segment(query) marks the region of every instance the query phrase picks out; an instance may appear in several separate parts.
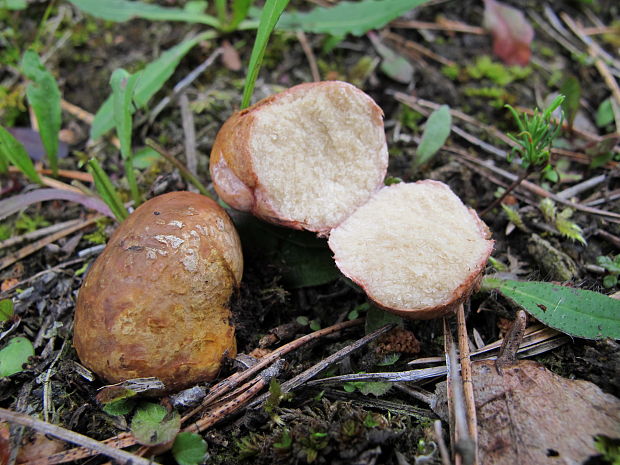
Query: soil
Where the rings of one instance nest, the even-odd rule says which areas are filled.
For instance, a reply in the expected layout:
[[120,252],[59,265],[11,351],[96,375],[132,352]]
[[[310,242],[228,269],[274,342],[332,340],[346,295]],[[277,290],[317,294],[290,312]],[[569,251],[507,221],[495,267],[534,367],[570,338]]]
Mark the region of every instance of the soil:
[[[556,184],[533,173],[528,180],[555,193],[582,181],[604,174],[604,181],[577,194],[574,201],[619,214],[617,150],[595,168],[587,149],[593,145],[582,132],[598,138],[613,133],[614,123],[596,127],[596,112],[611,91],[587,55],[587,47],[573,35],[570,40],[582,54],[577,57],[563,46],[560,32],[533,19],[546,18],[542,2],[513,1],[536,29],[528,72],[506,85],[468,71],[483,56],[492,57],[503,74],[512,72],[494,57],[490,35],[392,26],[377,31],[378,39],[406,59],[413,69],[405,83],[390,78],[379,64],[381,59],[368,36],[347,36],[330,49],[327,35],[305,34],[322,78],[351,81],[372,96],[383,109],[390,154],[389,176],[407,181],[429,178],[444,181],[471,207],[481,212],[510,181],[482,166],[488,162],[512,173],[521,173],[518,165],[485,150],[487,144],[505,153],[510,147],[482,127],[487,124],[503,133],[517,130],[504,103],[526,108],[543,108],[569,75],[577,78],[581,91],[574,132],[564,130],[551,160],[561,176]],[[303,387],[265,408],[240,410],[204,432],[211,464],[338,463],[371,464],[442,463],[434,448],[433,421],[437,418],[428,405],[394,387],[378,396],[351,386]],[[95,398],[104,381],[85,379],[71,341],[74,304],[85,272],[97,254],[82,254],[108,237],[115,227],[114,221],[100,221],[95,227],[67,236],[0,271],[1,299],[12,298],[19,323],[8,337],[24,336],[34,343],[35,353],[22,372],[0,379],[0,407],[46,417],[51,422],[102,441],[125,430],[132,416],[109,416]],[[33,44],[57,79],[64,99],[94,114],[110,93],[109,76],[119,66],[135,72],[189,35],[205,30],[206,26],[135,19],[122,24],[92,19],[67,2],[33,2],[24,11],[0,12],[1,63],[0,112],[4,127],[30,126],[18,64],[20,54]],[[325,244],[308,234],[285,231],[231,212],[240,229],[246,259],[243,283],[232,303],[239,353],[249,354],[276,328],[288,325],[265,349],[272,349],[313,330],[374,312],[361,290],[335,272]],[[493,257],[507,266],[507,272],[520,279],[555,281],[608,294],[618,290],[602,283],[609,272],[597,265],[597,256],[615,256],[620,246],[620,225],[600,216],[575,211],[570,219],[581,228],[585,244],[563,236],[545,219],[538,206],[541,198],[526,189],[518,189],[507,199],[525,225],[515,228],[501,208],[484,217],[496,242]],[[172,95],[172,88],[226,41],[233,59],[237,54],[244,66],[249,61],[254,31],[234,31],[193,48],[145,109],[139,109],[134,118],[133,146],[137,151],[151,137],[185,163],[185,134],[177,97],[151,123],[149,113],[163,97]],[[186,88],[195,123],[199,178],[209,187],[208,156],[216,131],[241,102],[244,72],[219,59]],[[365,347],[328,370],[328,374],[408,370],[411,359],[444,355],[442,321],[403,321],[397,337]],[[534,358],[560,376],[591,381],[609,394],[620,395],[620,353],[617,342],[574,339]],[[313,81],[308,59],[296,33],[278,32],[271,38],[252,101],[295,84]],[[397,99],[397,92],[445,105],[471,116],[475,125],[453,118],[453,123],[474,137],[467,140],[453,132],[443,148],[422,168],[412,168],[426,117]],[[62,126],[69,131],[69,155],[60,161],[62,169],[85,171],[84,161],[95,156],[128,199],[121,157],[110,137],[89,141],[89,124],[65,110]],[[489,343],[499,339],[516,312],[515,306],[495,293],[479,292],[466,305],[469,338]],[[292,352],[277,379],[282,383],[365,335],[363,324]],[[89,214],[86,209],[61,200],[33,205],[24,211],[31,223],[14,215],[4,221],[11,236]],[[406,14],[402,19],[434,23],[445,19],[481,27],[482,1],[433,1]],[[611,25],[620,15],[617,1],[562,1],[551,6],[587,26]],[[139,170],[139,185],[148,196],[188,188],[177,170],[162,158]],[[32,189],[22,175],[0,174],[2,200]],[[591,36],[617,58],[620,33]],[[0,258],[13,255],[23,244],[0,249]],[[221,380],[238,369],[229,362],[219,375]],[[169,451],[157,457],[161,463],[175,463]],[[417,385],[432,393],[438,379]],[[183,1],[166,0],[159,4],[182,7]],[[298,2],[293,7],[306,10],[315,6]],[[105,457],[87,459],[88,463],[106,463]]]

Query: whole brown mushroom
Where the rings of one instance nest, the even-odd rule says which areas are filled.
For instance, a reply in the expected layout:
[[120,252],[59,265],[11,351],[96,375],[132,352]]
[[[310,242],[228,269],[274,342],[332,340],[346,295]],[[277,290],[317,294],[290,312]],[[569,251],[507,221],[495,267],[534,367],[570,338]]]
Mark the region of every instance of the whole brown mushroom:
[[223,209],[207,197],[188,192],[175,192],[156,197],[143,204],[120,225],[88,273],[80,290],[76,308],[74,331],[74,344],[81,362],[111,383],[133,378],[154,376],[162,380],[168,391],[177,390],[216,377],[223,358],[235,356],[236,346],[229,305],[230,297],[240,283],[243,266],[242,253],[239,238],[231,221]]

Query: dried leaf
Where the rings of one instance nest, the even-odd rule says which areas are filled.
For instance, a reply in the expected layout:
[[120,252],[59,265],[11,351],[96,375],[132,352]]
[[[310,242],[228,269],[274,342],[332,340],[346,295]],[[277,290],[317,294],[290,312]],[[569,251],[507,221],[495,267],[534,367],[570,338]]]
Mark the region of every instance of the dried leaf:
[[67,200],[79,203],[86,207],[97,211],[109,217],[114,218],[113,214],[105,203],[100,199],[64,189],[38,189],[27,193],[14,196],[0,201],[0,220],[8,216],[21,210],[34,203],[51,200]]
[[9,424],[8,423],[0,423],[0,465],[4,465],[8,464],[10,456]]
[[232,71],[240,71],[242,68],[242,64],[241,59],[238,52],[232,44],[228,41],[224,41],[221,46],[223,51],[222,56],[222,64],[228,69]]
[[502,368],[501,373],[497,370],[493,361],[483,361],[472,364],[474,389],[478,419],[480,463],[487,465],[517,464],[584,463],[588,457],[598,454],[595,445],[595,436],[602,435],[617,437],[620,432],[620,400],[587,381],[565,379],[551,372],[538,363],[531,361],[521,361],[516,365]]
[[[30,128],[24,127],[14,127],[10,128],[7,128],[9,133],[13,135],[17,141],[21,142],[31,159],[38,161],[44,157],[45,151],[39,132],[35,131]],[[68,146],[66,143],[59,140],[58,145],[58,158],[65,158],[68,153]]]
[[27,438],[22,444],[17,457],[17,463],[28,463],[32,461],[43,460],[50,456],[60,452],[65,449],[65,443],[57,439],[52,438],[40,433],[36,433],[32,436]]
[[527,65],[530,59],[531,53],[530,45],[534,37],[534,33],[533,29],[521,11],[509,6],[494,0],[484,0],[485,5],[483,23],[484,27],[492,33],[493,39],[493,53],[508,65],[519,65],[523,66]]

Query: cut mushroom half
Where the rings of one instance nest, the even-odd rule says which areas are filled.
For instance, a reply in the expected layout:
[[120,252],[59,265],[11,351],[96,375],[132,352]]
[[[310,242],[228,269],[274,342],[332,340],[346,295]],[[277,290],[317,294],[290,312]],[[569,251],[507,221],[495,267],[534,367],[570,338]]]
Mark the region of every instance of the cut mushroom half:
[[253,106],[235,114],[225,123],[217,135],[211,155],[210,170],[217,194],[230,206],[243,211],[250,211],[262,219],[285,226],[313,231],[325,236],[355,210],[362,205],[382,186],[387,168],[388,156],[381,110],[369,96],[349,83],[335,81],[326,81],[299,85],[261,101]]
[[334,253],[337,266],[348,277],[363,288],[372,301],[381,307],[404,317],[416,319],[430,319],[450,313],[472,293],[479,283],[479,279],[493,248],[493,241],[489,239],[489,230],[473,210],[466,207],[447,185],[436,181],[427,180],[414,183],[401,183],[382,189],[330,233],[329,245]]

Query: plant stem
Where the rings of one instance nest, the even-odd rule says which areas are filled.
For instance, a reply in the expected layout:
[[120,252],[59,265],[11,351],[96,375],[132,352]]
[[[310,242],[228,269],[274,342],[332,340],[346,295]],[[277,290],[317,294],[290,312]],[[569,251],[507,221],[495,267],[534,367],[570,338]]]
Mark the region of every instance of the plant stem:
[[126,158],[124,162],[125,174],[127,178],[131,193],[132,198],[134,202],[134,207],[138,207],[142,202],[134,171],[132,159],[134,157],[131,155]]
[[146,144],[157,152],[176,167],[180,172],[183,178],[197,188],[201,194],[209,197],[213,199],[213,195],[211,195],[203,184],[199,181],[197,177],[192,174],[187,167],[166,150],[150,139],[146,139]]
[[521,184],[521,183],[532,171],[531,164],[511,185],[507,188],[501,196],[497,198],[487,207],[478,215],[482,218],[483,217],[501,203],[508,195],[512,191]]

